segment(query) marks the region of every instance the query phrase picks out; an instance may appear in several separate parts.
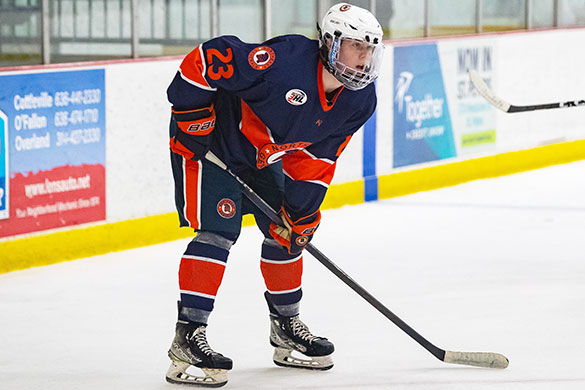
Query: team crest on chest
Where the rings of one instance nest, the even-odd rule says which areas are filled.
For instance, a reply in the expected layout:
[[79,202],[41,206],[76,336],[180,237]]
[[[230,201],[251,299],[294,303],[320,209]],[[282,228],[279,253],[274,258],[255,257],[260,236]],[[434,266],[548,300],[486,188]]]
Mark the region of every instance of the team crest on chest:
[[256,164],[258,169],[261,169],[269,165],[278,161],[288,153],[292,153],[305,148],[312,144],[311,143],[305,142],[295,142],[293,143],[283,144],[281,145],[272,143],[266,144],[259,148],[257,154],[257,162]]
[[236,210],[236,207],[235,202],[228,198],[224,198],[219,201],[217,205],[217,211],[219,215],[223,218],[228,219],[232,218],[235,214]]
[[267,46],[259,46],[251,51],[248,56],[248,60],[251,67],[257,70],[263,70],[271,66],[275,59],[275,55],[274,50]]
[[285,97],[287,102],[292,105],[298,106],[304,104],[307,100],[307,96],[305,92],[299,89],[292,89],[287,92]]

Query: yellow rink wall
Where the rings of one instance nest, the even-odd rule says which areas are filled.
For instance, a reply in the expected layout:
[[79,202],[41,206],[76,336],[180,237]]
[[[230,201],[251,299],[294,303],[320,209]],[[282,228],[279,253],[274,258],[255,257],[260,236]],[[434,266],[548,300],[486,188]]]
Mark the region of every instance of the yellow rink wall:
[[[0,242],[0,274],[37,266],[42,266],[92,256],[170,241],[194,236],[190,228],[179,229],[176,213],[166,213],[159,215],[56,232]],[[585,159],[585,140],[580,140],[549,145],[527,150],[512,152],[386,175],[378,178],[379,199],[390,198],[427,190],[455,185],[473,180],[501,176],[557,164],[561,164]],[[364,199],[364,180],[359,180],[331,186],[323,204],[323,209],[336,208],[345,205],[362,203]],[[245,216],[243,226],[253,225],[254,221],[251,216]]]
[[[585,37],[585,27],[493,35],[487,34],[431,40],[386,43],[384,62],[377,82],[378,108],[374,116],[348,145],[337,165],[334,184],[330,186],[322,208],[327,209],[377,199],[384,199],[458,184],[472,180],[487,178],[585,159],[585,146],[582,108],[512,114],[500,112],[470,94],[466,67],[482,66],[483,75],[493,81],[492,87],[497,95],[519,104],[536,104],[544,91],[550,100],[574,99],[582,96],[585,81],[575,70],[585,68],[585,51],[579,50]],[[173,78],[182,57],[161,58],[0,69],[0,77],[31,73],[49,73],[74,70],[104,69],[105,79],[105,128],[106,220],[101,222],[0,239],[0,273],[45,265],[194,236],[190,228],[180,229],[169,190],[174,187],[168,159],[168,121],[170,105],[164,92]],[[407,153],[409,157],[417,157],[418,149],[404,149],[404,141],[407,132],[433,128],[435,117],[429,117],[428,101],[436,101],[445,92],[441,113],[449,113],[452,133],[450,140],[458,153],[436,154],[453,157],[429,161],[415,158],[407,164],[395,164],[394,157],[400,153]],[[417,81],[416,71],[423,62],[414,61],[412,69],[404,66],[417,45],[434,45],[432,59],[427,49],[419,60],[438,66],[426,71],[436,81],[441,79],[445,90],[408,87],[410,92],[402,91],[415,108],[402,111],[398,108],[395,74],[407,69]],[[244,218],[244,225],[253,225],[253,217]],[[2,108],[14,100],[5,98]],[[491,135],[487,139],[480,137],[487,132]],[[16,119],[9,116],[7,124]],[[447,123],[443,114],[441,121]]]

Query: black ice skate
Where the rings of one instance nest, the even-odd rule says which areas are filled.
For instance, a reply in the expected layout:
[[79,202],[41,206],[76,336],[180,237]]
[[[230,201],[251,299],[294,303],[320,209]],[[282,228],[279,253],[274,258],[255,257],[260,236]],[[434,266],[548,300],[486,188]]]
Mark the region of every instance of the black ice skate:
[[[270,343],[275,348],[273,356],[274,363],[280,366],[300,368],[316,370],[327,370],[333,367],[333,362],[331,356],[334,351],[334,345],[324,337],[319,337],[312,334],[304,323],[300,320],[298,315],[290,317],[280,316],[269,300],[267,293],[265,293],[265,297],[269,306],[271,327],[270,332]],[[292,356],[295,351],[301,353],[304,357]]]
[[[183,321],[179,320],[176,325],[176,334],[169,350],[168,355],[171,360],[171,364],[166,374],[166,380],[170,383],[209,387],[219,387],[225,385],[228,380],[228,370],[232,369],[232,360],[212,350],[208,344],[206,337],[206,325],[200,323]],[[203,371],[204,376],[199,376],[186,371],[192,367],[196,367]]]

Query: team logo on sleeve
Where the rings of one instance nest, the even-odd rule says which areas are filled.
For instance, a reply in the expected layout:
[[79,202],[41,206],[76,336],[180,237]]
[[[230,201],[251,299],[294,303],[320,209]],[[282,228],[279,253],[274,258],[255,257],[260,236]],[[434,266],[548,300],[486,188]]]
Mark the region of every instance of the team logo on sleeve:
[[234,202],[230,199],[228,198],[224,198],[219,201],[217,205],[217,211],[219,215],[223,218],[228,219],[232,218],[235,214],[236,210],[236,206]]
[[270,47],[266,46],[260,46],[250,51],[248,58],[249,63],[251,67],[257,70],[263,70],[271,66],[275,59],[275,53]]
[[286,94],[286,100],[289,104],[297,106],[300,105],[304,104],[307,100],[307,96],[305,92],[299,89],[290,89]]

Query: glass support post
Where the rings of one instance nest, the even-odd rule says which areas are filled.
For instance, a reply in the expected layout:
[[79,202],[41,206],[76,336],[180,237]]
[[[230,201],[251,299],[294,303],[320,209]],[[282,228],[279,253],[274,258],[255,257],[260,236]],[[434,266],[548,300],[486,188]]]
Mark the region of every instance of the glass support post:
[[132,58],[139,58],[139,15],[138,4],[139,0],[131,0],[131,5],[130,9],[131,15],[131,54]]
[[51,56],[50,33],[50,11],[49,0],[42,0],[41,5],[41,28],[42,64],[51,64]]

